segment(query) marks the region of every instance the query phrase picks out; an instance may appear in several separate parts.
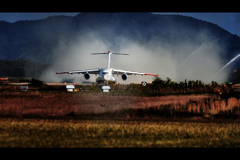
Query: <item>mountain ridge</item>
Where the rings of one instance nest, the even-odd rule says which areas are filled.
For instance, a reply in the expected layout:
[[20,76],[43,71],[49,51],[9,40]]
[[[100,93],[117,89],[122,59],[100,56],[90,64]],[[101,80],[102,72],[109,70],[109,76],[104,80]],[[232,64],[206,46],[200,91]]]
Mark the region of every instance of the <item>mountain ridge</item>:
[[0,59],[4,60],[11,59],[16,59],[20,58],[29,59],[42,62],[48,61],[49,62],[53,61],[52,56],[52,49],[58,44],[61,39],[64,39],[66,43],[70,44],[72,42],[77,40],[78,36],[84,36],[84,33],[92,31],[102,37],[102,41],[111,38],[111,43],[115,44],[119,43],[113,37],[124,37],[133,41],[136,41],[140,43],[146,43],[152,39],[156,39],[169,44],[175,45],[182,41],[193,42],[200,45],[204,43],[209,43],[201,39],[195,38],[195,35],[199,36],[203,31],[210,35],[214,39],[218,39],[218,44],[224,48],[224,52],[221,56],[228,61],[238,52],[240,52],[240,37],[232,34],[224,29],[213,23],[186,16],[178,15],[161,15],[149,13],[80,13],[73,17],[67,16],[50,16],[45,19],[35,20],[18,21],[13,23],[2,21],[0,21]]
[[[46,81],[62,81],[59,79],[69,77],[58,77],[55,73],[58,71],[80,69],[103,66],[105,61],[100,57],[91,57],[90,52],[106,52],[110,50],[114,52],[130,53],[129,58],[119,57],[112,57],[111,61],[114,67],[128,70],[147,72],[152,72],[160,75],[160,77],[169,77],[176,81],[182,81],[185,79],[200,79],[207,83],[217,79],[220,83],[226,81],[233,69],[239,69],[240,60],[236,59],[233,64],[223,70],[216,76],[214,76],[223,66],[240,53],[240,37],[229,32],[215,24],[197,19],[192,17],[177,15],[163,15],[148,13],[81,13],[73,17],[67,16],[51,16],[44,19],[34,20],[19,21],[12,23],[0,21],[0,59],[3,65],[8,62],[4,60],[11,60],[11,63],[17,63],[17,59],[26,71],[18,71],[22,74],[39,77]],[[5,69],[0,70],[2,75],[8,75],[7,71],[11,71],[11,75],[14,74],[14,69],[9,68],[5,65]],[[34,66],[33,61],[38,62],[38,65]],[[29,72],[27,66],[33,66]],[[24,62],[29,64],[24,68]],[[131,80],[136,83],[136,78]],[[40,63],[49,64],[47,65],[41,65]]]
[[[190,29],[197,32],[202,29],[206,29],[213,35],[220,35],[225,37],[222,43],[234,39],[240,42],[240,37],[229,32],[215,24],[208,22],[196,19],[192,17],[177,15],[160,15],[148,13],[81,13],[73,17],[67,16],[50,16],[45,19],[37,20],[33,20],[19,21],[12,23],[0,21],[0,59],[8,59],[25,58],[29,55],[32,60],[34,57],[31,52],[32,51],[27,50],[25,45],[40,51],[42,55],[46,56],[48,54],[52,46],[42,42],[40,37],[45,37],[43,39],[52,43],[57,43],[59,36],[63,36],[67,38],[74,38],[74,32],[86,31],[88,29],[103,32],[105,27],[109,27],[113,29],[113,32],[118,32],[116,35],[125,36],[131,39],[138,36],[145,42],[150,38],[157,34],[161,37],[172,40],[170,36],[174,36],[174,39],[178,38],[186,38],[191,36],[185,31]],[[238,50],[239,52],[239,47],[236,49],[236,45],[232,46],[228,45],[231,50]],[[39,47],[43,47],[48,50],[48,53],[42,51]],[[171,32],[171,28],[177,32],[179,32],[179,34]],[[131,32],[127,31],[132,27],[134,28]],[[54,37],[46,36],[51,33]],[[38,60],[42,58],[37,54]],[[178,31],[174,26],[178,25]],[[139,34],[143,32],[146,34]]]

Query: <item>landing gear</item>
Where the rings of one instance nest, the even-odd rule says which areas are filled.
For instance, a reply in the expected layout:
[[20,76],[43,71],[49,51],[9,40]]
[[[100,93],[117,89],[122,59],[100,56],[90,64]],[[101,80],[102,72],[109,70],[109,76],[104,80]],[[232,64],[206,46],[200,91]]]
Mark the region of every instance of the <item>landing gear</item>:
[[148,83],[144,81],[142,82],[141,83],[142,86],[146,86],[147,84]]
[[103,84],[108,85],[117,84],[117,81],[107,81],[101,80],[97,80],[97,84]]
[[98,80],[97,83],[100,84],[104,83],[104,81],[102,80]]

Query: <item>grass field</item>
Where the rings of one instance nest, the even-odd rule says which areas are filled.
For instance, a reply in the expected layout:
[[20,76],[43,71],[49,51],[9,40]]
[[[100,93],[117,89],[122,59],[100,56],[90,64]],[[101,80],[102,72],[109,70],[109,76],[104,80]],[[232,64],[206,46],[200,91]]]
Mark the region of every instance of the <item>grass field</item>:
[[22,92],[0,92],[0,147],[100,147],[240,147],[240,100],[233,97],[226,99],[221,99],[217,96],[213,95],[173,95],[157,97],[132,96],[107,94],[81,93]]
[[[84,94],[62,93],[48,93],[26,92],[9,92],[5,93],[0,93],[0,114],[19,115],[34,114],[38,115],[47,116],[61,116],[69,112],[75,112],[76,114],[89,113],[102,113],[108,111],[115,111],[120,109],[139,108],[147,108],[155,106],[174,104],[180,104],[184,105],[190,101],[198,101],[202,99],[209,98],[209,96],[201,95],[193,95],[188,96],[183,95],[179,96],[148,97],[130,96],[113,96],[110,94],[98,95],[100,94]],[[107,109],[100,106],[108,106]]]
[[103,147],[240,147],[240,131],[239,124],[233,123],[220,124],[218,123],[197,123],[175,122],[137,121],[122,121],[100,120],[96,121],[92,120],[85,121],[79,120],[71,120],[67,121],[59,120],[40,120],[28,119],[22,120],[1,118],[0,123],[0,147],[57,147]]
[[63,117],[67,115],[92,116],[98,116],[100,115],[122,117],[162,117],[196,116],[205,117],[217,117],[221,118],[221,116],[229,117],[240,118],[240,101],[236,98],[221,99],[217,96],[203,95],[173,95],[157,97],[125,96],[106,94],[101,95],[90,93],[86,94],[72,93],[56,93],[26,92],[4,92],[0,94],[0,116],[5,117],[40,117],[44,118],[51,117]]

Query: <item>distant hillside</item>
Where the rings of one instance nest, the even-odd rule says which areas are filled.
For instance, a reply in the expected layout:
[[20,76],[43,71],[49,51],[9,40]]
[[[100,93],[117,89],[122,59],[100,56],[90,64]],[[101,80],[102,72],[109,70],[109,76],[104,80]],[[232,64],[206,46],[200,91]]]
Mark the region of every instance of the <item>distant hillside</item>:
[[[179,60],[186,61],[187,57],[200,48],[204,48],[204,52],[208,54],[212,54],[212,45],[218,45],[214,49],[218,53],[221,58],[222,66],[238,54],[240,53],[240,37],[232,34],[215,24],[199,20],[191,17],[176,15],[160,15],[148,13],[82,13],[73,17],[63,16],[53,16],[42,20],[28,21],[20,21],[13,23],[9,23],[4,21],[0,21],[0,60],[15,60],[21,58],[39,62],[50,63],[54,62],[59,57],[68,55],[73,56],[63,47],[74,48],[73,43],[82,42],[86,35],[91,36],[91,32],[95,36],[97,35],[98,39],[108,46],[109,46],[109,50],[121,51],[122,45],[122,39],[126,39],[130,42],[134,42],[140,45],[147,45],[148,47],[156,48],[161,46],[161,52],[163,49],[172,54],[171,57],[179,56]],[[92,43],[93,40],[90,37],[88,41],[87,37],[83,43]],[[239,66],[240,60],[237,59],[235,63],[235,68]],[[99,45],[99,52],[103,52],[103,51]],[[77,53],[80,54],[90,54],[88,53]],[[160,52],[155,54],[161,54]]]
[[27,58],[39,61],[52,61],[51,56],[52,50],[61,39],[67,39],[69,44],[70,43],[75,40],[80,35],[88,31],[94,31],[99,33],[99,35],[103,37],[103,40],[110,38],[112,44],[118,43],[114,41],[116,36],[120,36],[144,43],[152,38],[161,39],[174,45],[180,41],[193,41],[197,43],[203,43],[194,37],[200,32],[205,31],[211,33],[212,37],[219,38],[218,43],[224,47],[226,51],[223,56],[230,60],[233,54],[240,51],[240,38],[237,36],[230,33],[214,24],[189,17],[177,15],[159,15],[148,13],[83,13],[73,17],[59,16],[48,17],[47,19],[31,21],[20,21],[13,23],[9,23],[4,21],[0,21],[0,59],[4,60],[9,59]]
[[21,58],[20,58],[16,60],[0,60],[0,77],[34,77],[39,78],[40,74],[49,66],[48,64],[38,63],[40,62],[35,62],[29,59],[25,60]]

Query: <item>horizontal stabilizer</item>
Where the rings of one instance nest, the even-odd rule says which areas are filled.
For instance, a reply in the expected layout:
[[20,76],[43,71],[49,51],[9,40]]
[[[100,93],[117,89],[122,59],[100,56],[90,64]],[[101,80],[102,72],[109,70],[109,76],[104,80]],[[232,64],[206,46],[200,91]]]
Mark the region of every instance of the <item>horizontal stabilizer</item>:
[[[120,55],[128,55],[130,54],[120,53],[112,53],[110,54]],[[91,53],[91,55],[104,54],[108,54],[110,53]]]
[[120,53],[113,53],[111,54],[122,55],[128,55],[130,54]]
[[104,54],[109,54],[107,53],[91,53],[91,55]]

